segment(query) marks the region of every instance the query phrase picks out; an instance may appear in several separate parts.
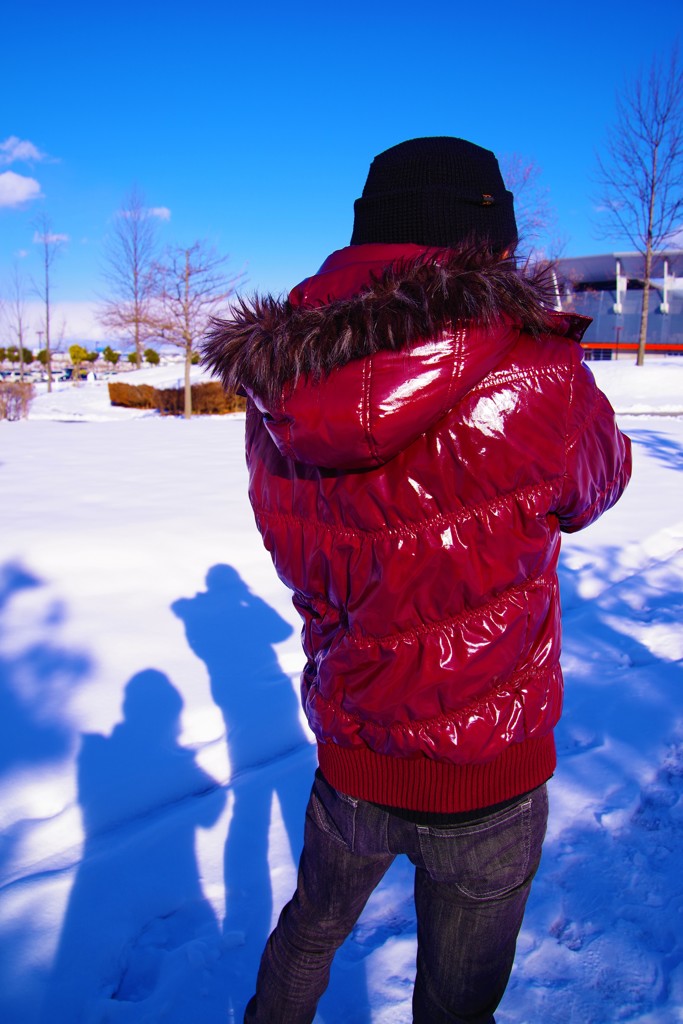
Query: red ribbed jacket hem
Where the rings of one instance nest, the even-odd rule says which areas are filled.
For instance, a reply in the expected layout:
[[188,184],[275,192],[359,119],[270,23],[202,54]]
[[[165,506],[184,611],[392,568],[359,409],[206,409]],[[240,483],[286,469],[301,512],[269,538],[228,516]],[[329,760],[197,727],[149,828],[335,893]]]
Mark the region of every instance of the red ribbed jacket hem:
[[483,764],[459,765],[422,758],[406,759],[377,754],[366,748],[346,748],[333,743],[317,745],[320,769],[330,785],[350,796],[385,805],[426,812],[453,813],[475,810],[499,803],[535,788],[548,780],[556,768],[556,754],[553,733],[546,736],[511,745],[494,760]]

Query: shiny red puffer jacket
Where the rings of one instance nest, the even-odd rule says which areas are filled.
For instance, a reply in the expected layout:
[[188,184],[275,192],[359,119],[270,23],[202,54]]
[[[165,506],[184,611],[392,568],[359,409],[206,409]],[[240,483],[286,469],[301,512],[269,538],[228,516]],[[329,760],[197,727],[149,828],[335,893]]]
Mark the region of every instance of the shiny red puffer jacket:
[[578,340],[589,321],[543,310],[537,290],[510,266],[475,254],[434,253],[412,246],[372,245],[339,250],[283,304],[270,300],[237,310],[215,330],[204,357],[229,384],[239,380],[250,395],[245,436],[252,505],[265,544],[303,619],[303,702],[310,725],[318,740],[321,767],[332,784],[358,797],[427,810],[459,810],[493,803],[544,781],[554,768],[553,728],[561,712],[560,608],[556,570],[561,532],[583,529],[618,499],[630,475],[630,444],[615,426],[613,411],[583,362]]

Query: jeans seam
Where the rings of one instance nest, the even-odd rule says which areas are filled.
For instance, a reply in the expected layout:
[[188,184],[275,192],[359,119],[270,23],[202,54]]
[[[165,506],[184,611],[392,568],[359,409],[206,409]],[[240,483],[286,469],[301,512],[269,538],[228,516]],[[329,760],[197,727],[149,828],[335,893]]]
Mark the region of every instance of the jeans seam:
[[[323,810],[327,815],[327,812],[319,797],[315,794],[314,799],[311,800],[311,804],[315,817],[316,824],[321,831],[332,840],[344,848],[348,849],[348,843],[340,832],[336,832],[331,829],[327,823],[323,814]],[[319,806],[320,803],[322,810]]]

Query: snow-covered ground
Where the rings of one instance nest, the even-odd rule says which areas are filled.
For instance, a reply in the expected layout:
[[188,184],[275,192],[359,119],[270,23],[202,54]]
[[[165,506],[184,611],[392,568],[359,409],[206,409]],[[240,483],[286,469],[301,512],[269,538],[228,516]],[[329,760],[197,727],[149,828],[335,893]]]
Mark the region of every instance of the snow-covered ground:
[[[265,937],[293,886],[315,753],[298,705],[299,623],[256,534],[246,496],[241,417],[180,420],[110,408],[105,385],[98,382],[38,396],[28,421],[0,424],[0,1012],[2,1024],[216,1024],[241,1020]],[[592,364],[634,442],[634,480],[619,505],[588,531],[565,539],[562,565],[565,626],[566,712],[557,733],[560,763],[551,787],[551,821],[542,866],[530,900],[511,983],[497,1016],[502,1024],[604,1024],[619,1021],[659,1024],[683,1021],[683,360],[628,362]],[[410,865],[398,859],[337,958],[318,1024],[405,1024],[410,1018],[415,936]]]

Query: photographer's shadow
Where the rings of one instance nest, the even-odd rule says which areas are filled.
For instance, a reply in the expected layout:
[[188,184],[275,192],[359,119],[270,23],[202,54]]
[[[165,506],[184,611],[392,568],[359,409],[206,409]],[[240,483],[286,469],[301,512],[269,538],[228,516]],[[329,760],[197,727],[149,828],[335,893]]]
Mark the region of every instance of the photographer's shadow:
[[[196,763],[194,753],[178,744],[183,698],[165,674],[152,668],[136,673],[126,685],[121,720],[109,734],[84,733],[78,760],[78,797],[83,816],[84,848],[64,919],[42,1018],[45,1022],[81,1020],[84,1004],[93,997],[102,1019],[134,1007],[156,1006],[165,998],[174,1002],[199,1000],[204,976],[220,956],[220,929],[212,908],[203,894],[195,848],[197,828],[210,828],[219,818],[226,798],[221,786]],[[180,961],[194,966],[180,976],[174,966],[179,951],[185,952]],[[101,995],[92,997],[93,979],[100,979]]]
[[[298,699],[289,677],[282,671],[272,645],[286,639],[294,631],[288,622],[250,590],[233,567],[221,563],[208,570],[205,590],[190,598],[181,598],[172,605],[173,612],[184,622],[189,647],[205,662],[209,674],[212,697],[223,713],[231,772],[232,810],[224,857],[226,913],[223,927],[226,946],[247,946],[259,954],[270,930],[273,901],[268,847],[273,797],[277,797],[294,864],[298,863],[303,836],[304,809],[315,765],[314,751],[300,720]],[[289,767],[281,760],[298,749],[304,756]]]

